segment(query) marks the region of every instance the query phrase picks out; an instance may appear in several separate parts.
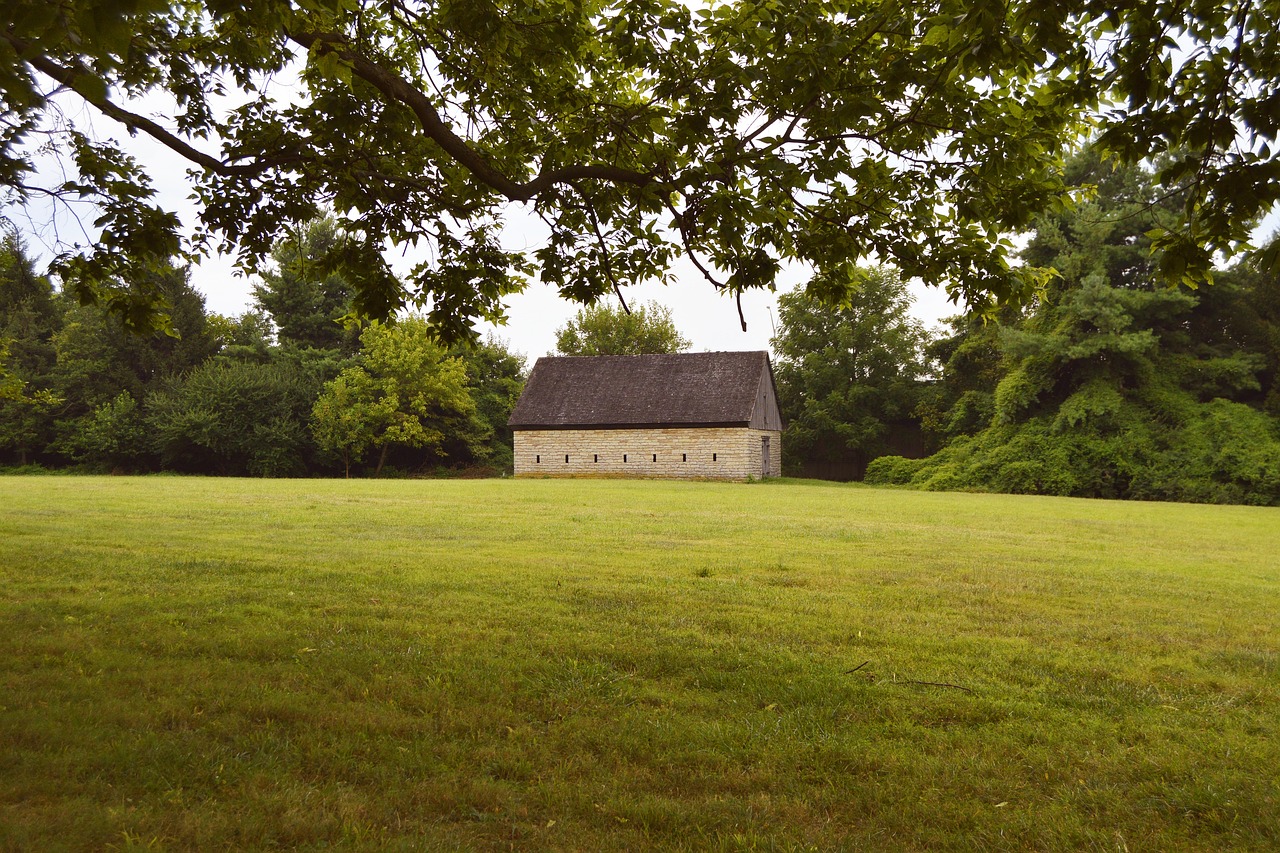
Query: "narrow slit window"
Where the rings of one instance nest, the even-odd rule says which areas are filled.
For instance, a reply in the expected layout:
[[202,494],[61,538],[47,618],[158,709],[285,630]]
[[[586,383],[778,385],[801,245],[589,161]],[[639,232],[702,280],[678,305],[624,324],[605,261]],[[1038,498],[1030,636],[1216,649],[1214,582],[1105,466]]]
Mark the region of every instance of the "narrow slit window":
[[716,461],[717,461],[717,454],[715,453],[713,453],[713,462]]
[[593,454],[593,461],[594,463],[598,463],[598,454]]
[[652,461],[655,462],[657,461],[657,455],[656,453],[652,455]]
[[565,463],[567,464],[569,461],[569,456],[567,453],[565,456]]
[[625,455],[624,453],[623,458],[624,463],[626,463],[628,461],[628,457],[626,453]]
[[535,461],[536,463],[540,463],[540,454],[535,456]]
[[687,453],[682,453],[682,462],[687,462]]

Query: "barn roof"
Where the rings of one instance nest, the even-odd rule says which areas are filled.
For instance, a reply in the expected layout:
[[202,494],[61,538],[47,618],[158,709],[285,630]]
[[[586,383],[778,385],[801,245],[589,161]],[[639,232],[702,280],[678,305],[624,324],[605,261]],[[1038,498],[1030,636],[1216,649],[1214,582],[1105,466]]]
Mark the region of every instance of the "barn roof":
[[769,404],[776,413],[776,393],[766,351],[617,356],[542,357],[535,364],[524,391],[508,422],[512,428],[629,427],[680,425],[745,425],[752,421],[762,383],[767,383]]

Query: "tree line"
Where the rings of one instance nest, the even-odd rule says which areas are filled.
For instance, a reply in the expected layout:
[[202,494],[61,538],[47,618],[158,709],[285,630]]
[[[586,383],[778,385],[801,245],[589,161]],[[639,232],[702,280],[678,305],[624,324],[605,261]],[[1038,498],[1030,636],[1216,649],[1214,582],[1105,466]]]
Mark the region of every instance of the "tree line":
[[[1280,504],[1280,278],[1245,262],[1219,272],[1212,287],[1173,290],[1158,280],[1152,241],[1181,200],[1162,191],[1153,170],[1115,167],[1088,150],[1071,161],[1069,179],[1096,188],[1092,200],[1036,219],[1023,259],[1056,274],[1035,301],[990,315],[958,314],[944,331],[929,331],[910,315],[911,298],[900,274],[888,267],[858,270],[854,288],[816,276],[804,288],[780,296],[779,328],[773,342],[780,403],[788,423],[784,447],[785,472],[921,487],[1101,497]],[[360,325],[351,320],[352,290],[343,276],[316,263],[341,239],[337,222],[323,218],[274,249],[274,266],[254,289],[255,309],[233,319],[207,313],[181,267],[172,266],[150,286],[165,295],[174,334],[131,335],[99,306],[76,304],[35,272],[16,237],[5,238],[0,266],[0,462],[95,469],[273,476],[360,474],[457,468],[495,472],[510,469],[509,413],[524,385],[525,359],[494,340],[444,347],[424,317]],[[689,348],[667,309],[651,303],[623,309],[601,304],[584,308],[556,334],[559,354],[580,355],[678,352]]]
[[163,298],[171,331],[130,332],[102,306],[80,304],[38,274],[17,235],[5,236],[0,253],[0,463],[130,472],[157,471],[228,475],[283,476],[383,473],[390,467],[411,472],[441,468],[501,471],[510,466],[510,435],[505,423],[523,385],[525,360],[496,339],[442,346],[425,320],[418,317],[360,325],[350,319],[352,288],[342,275],[321,273],[315,261],[341,236],[333,219],[321,219],[274,249],[275,265],[255,288],[253,309],[235,318],[207,312],[184,267],[172,263],[147,284]]
[[[1269,504],[1280,502],[1280,278],[1246,262],[1218,272],[1212,287],[1173,289],[1158,281],[1153,243],[1183,200],[1161,189],[1154,172],[1140,167],[1117,168],[1088,150],[1071,161],[1068,179],[1097,189],[1091,201],[1038,219],[1022,257],[1028,263],[1057,271],[1043,292],[1025,307],[1007,307],[993,317],[956,316],[942,334],[932,336],[908,315],[909,297],[900,278],[890,270],[873,270],[838,311],[823,310],[816,287],[781,297],[782,330],[775,342],[780,400],[789,423],[785,441],[790,473],[842,458],[861,462],[868,482],[942,490],[969,490],[1114,498]],[[926,453],[904,454],[892,444],[902,425],[917,425]]]
[[[444,345],[430,319],[411,314],[388,322],[363,322],[354,317],[354,291],[346,277],[324,266],[323,259],[344,239],[338,221],[323,217],[274,248],[273,261],[253,289],[253,309],[233,318],[207,312],[201,295],[191,287],[186,268],[172,263],[147,286],[163,297],[169,332],[130,330],[104,306],[80,303],[37,272],[18,235],[10,233],[0,243],[0,465],[130,473],[163,471],[234,476],[379,476],[389,472],[496,475],[512,469],[511,433],[505,424],[524,387],[527,359],[494,338]],[[564,355],[631,354],[680,351],[689,347],[664,306],[642,303],[623,310],[606,305],[586,306],[557,332],[557,353]]]

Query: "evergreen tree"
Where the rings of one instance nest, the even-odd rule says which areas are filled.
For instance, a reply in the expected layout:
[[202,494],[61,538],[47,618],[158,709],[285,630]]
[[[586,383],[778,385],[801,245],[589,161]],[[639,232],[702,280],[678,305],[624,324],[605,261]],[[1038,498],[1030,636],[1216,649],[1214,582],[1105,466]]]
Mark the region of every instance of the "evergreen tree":
[[[1214,287],[1205,289],[1200,294],[1200,306],[1205,309],[1193,322],[1190,332],[1198,339],[1222,340],[1244,351],[1256,354],[1260,361],[1257,393],[1249,398],[1250,402],[1259,405],[1272,416],[1280,419],[1280,274],[1265,272],[1246,260],[1219,276]],[[1280,234],[1269,241],[1280,252]]]
[[0,448],[0,459],[24,464],[37,458],[52,439],[58,398],[50,385],[49,375],[56,358],[54,338],[63,321],[60,301],[47,277],[39,275],[21,240],[16,235],[6,234],[0,241],[0,353]]
[[274,321],[279,342],[287,346],[325,350],[340,350],[346,355],[352,355],[359,346],[359,330],[345,326],[342,319],[351,312],[352,304],[352,288],[341,274],[330,271],[332,255],[341,247],[342,235],[335,218],[325,217],[309,223],[299,234],[277,242],[272,253],[275,269],[263,272],[260,283],[254,287],[255,301]]
[[[1086,152],[1072,165],[1098,184],[1098,200],[1071,213],[1043,220],[1026,252],[1035,262],[1053,266],[1061,274],[1042,302],[1023,321],[997,328],[1002,373],[990,398],[990,421],[971,437],[957,439],[932,458],[918,462],[890,459],[873,464],[867,478],[879,482],[907,482],[931,488],[970,488],[1087,496],[1269,503],[1280,501],[1280,432],[1275,421],[1247,403],[1257,403],[1267,359],[1222,322],[1241,298],[1231,286],[1208,299],[1155,284],[1148,236],[1169,214],[1148,173],[1136,168],[1114,171]],[[951,423],[962,421],[961,396],[952,408]]]
[[933,451],[955,437],[976,433],[989,424],[994,414],[995,389],[1004,373],[1004,357],[1000,344],[1000,327],[1017,321],[1019,311],[1005,308],[1000,322],[993,322],[983,317],[965,314],[949,318],[950,331],[929,342],[925,348],[926,357],[938,366],[937,381],[924,389],[916,413],[920,419],[925,438]]
[[147,285],[163,295],[169,318],[169,332],[158,331],[139,333],[124,328],[118,319],[97,305],[75,306],[67,310],[62,327],[53,338],[56,360],[49,373],[50,386],[62,401],[55,413],[58,424],[51,448],[69,458],[86,459],[86,440],[78,433],[89,427],[100,406],[119,407],[122,392],[140,406],[148,393],[170,379],[185,374],[206,362],[221,346],[216,327],[207,322],[203,296],[190,285],[188,269],[170,264]]

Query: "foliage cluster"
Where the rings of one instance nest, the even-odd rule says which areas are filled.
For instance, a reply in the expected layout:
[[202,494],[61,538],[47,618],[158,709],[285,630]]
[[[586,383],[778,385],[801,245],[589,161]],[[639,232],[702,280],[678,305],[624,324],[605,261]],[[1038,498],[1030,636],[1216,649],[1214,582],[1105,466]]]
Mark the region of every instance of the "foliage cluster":
[[379,450],[375,475],[381,473],[391,447],[423,449],[432,458],[483,458],[486,441],[492,438],[493,430],[476,416],[476,405],[467,388],[467,370],[461,358],[452,357],[432,339],[428,324],[418,317],[389,326],[373,323],[361,336],[361,360],[338,374],[315,402],[313,412],[316,439],[322,448],[341,456],[348,477],[352,461],[359,461],[371,447]]
[[686,351],[690,346],[690,341],[682,336],[674,324],[670,309],[655,302],[648,302],[627,307],[601,303],[583,308],[563,327],[557,330],[557,354],[567,356],[624,355],[675,353]]
[[924,420],[944,448],[928,459],[882,458],[869,465],[867,481],[935,489],[961,489],[1099,497],[1271,504],[1280,503],[1280,412],[1277,377],[1280,311],[1275,300],[1277,278],[1245,265],[1219,274],[1216,285],[1195,293],[1165,289],[1154,281],[1151,239],[1171,214],[1150,173],[1137,169],[1113,169],[1086,152],[1071,165],[1081,178],[1099,186],[1097,199],[1075,211],[1040,220],[1025,254],[1034,262],[1054,266],[1060,274],[1040,302],[1024,314],[1012,313],[987,326],[968,318],[954,321],[951,336],[930,345],[942,365],[942,380],[920,407]]
[[523,386],[524,361],[495,340],[441,347],[426,321],[415,318],[354,329],[341,321],[350,311],[351,289],[338,275],[320,273],[317,258],[337,238],[333,220],[321,220],[276,250],[278,265],[255,290],[259,309],[233,319],[205,313],[203,298],[189,286],[185,270],[172,265],[149,286],[165,297],[171,333],[135,334],[97,305],[77,305],[35,272],[16,237],[4,241],[0,270],[0,464],[75,465],[88,470],[142,471],[157,470],[228,475],[285,476],[360,472],[366,463],[379,475],[389,462],[403,471],[455,466],[502,470],[510,466],[510,438],[505,422]]
[[856,282],[837,290],[846,294],[843,303],[834,308],[823,301],[825,281],[813,281],[808,288],[781,295],[779,299],[779,330],[772,342],[777,359],[775,374],[780,406],[787,425],[784,446],[784,469],[795,474],[822,469],[823,463],[852,462],[849,473],[855,477],[870,459],[895,450],[894,439],[911,426],[929,368],[923,351],[929,336],[921,324],[910,316],[911,298],[899,273],[882,267],[859,272]]
[[[793,262],[845,283],[852,265],[871,256],[986,308],[1032,297],[1046,271],[1010,263],[1012,233],[1069,202],[1073,189],[1063,161],[1087,130],[1122,163],[1161,160],[1161,183],[1182,193],[1175,215],[1159,227],[1159,278],[1194,284],[1205,279],[1215,254],[1245,251],[1252,220],[1280,199],[1276,57],[1280,51],[1280,6],[1267,2],[1020,0],[997,4],[944,0],[906,4],[867,0],[747,0],[690,4],[674,0],[600,0],[588,3],[278,0],[241,4],[180,0],[133,2],[8,0],[0,30],[0,185],[3,200],[78,199],[99,205],[98,233],[88,246],[68,245],[57,264],[69,293],[107,305],[135,328],[148,328],[164,295],[152,285],[173,257],[215,246],[234,250],[249,269],[327,208],[352,225],[323,255],[322,266],[347,277],[356,309],[382,318],[416,304],[447,339],[468,337],[474,317],[499,318],[503,299],[535,273],[569,297],[588,304],[631,282],[670,278],[673,259],[684,254],[724,293],[773,286],[782,263]],[[200,221],[185,224],[160,204],[149,169],[96,123],[148,136],[190,164]],[[505,247],[499,235],[513,203],[528,204],[551,232],[546,244],[523,252]],[[387,247],[427,244],[426,257],[404,278],[392,274]],[[296,69],[300,85],[281,99],[266,83]],[[40,175],[39,160],[61,155],[65,168]],[[1260,252],[1263,268],[1274,268],[1277,252]]]

